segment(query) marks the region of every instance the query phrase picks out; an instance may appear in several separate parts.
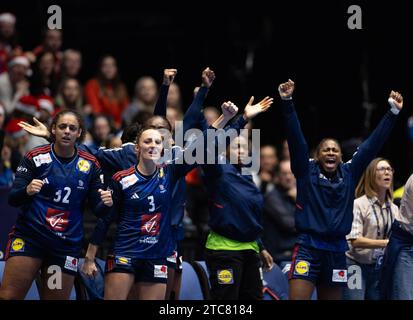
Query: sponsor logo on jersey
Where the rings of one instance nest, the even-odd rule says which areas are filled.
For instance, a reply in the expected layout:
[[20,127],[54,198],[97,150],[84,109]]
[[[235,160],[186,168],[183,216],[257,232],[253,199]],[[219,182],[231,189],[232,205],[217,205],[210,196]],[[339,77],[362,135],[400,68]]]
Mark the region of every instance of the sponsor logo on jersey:
[[68,225],[70,212],[68,211],[63,211],[51,208],[48,208],[46,216],[46,221],[48,228],[56,232],[64,232],[66,229]]
[[131,264],[131,258],[119,256],[116,256],[115,261],[116,264],[119,265],[130,266]]
[[163,178],[164,176],[164,172],[163,168],[160,168],[159,173],[159,178]]
[[217,270],[217,276],[219,285],[220,284],[232,284],[234,283],[233,276],[233,270],[231,269],[224,269],[220,270]]
[[140,243],[153,245],[157,243],[158,243],[158,239],[159,238],[150,236],[146,236],[141,238],[137,241]]
[[20,166],[15,170],[18,172],[28,172],[27,168],[23,167],[24,166]]
[[45,178],[41,181],[45,184],[49,184],[49,182],[48,178]]
[[347,270],[343,269],[333,269],[332,280],[334,282],[347,282]]
[[45,153],[47,154],[40,154],[32,158],[34,162],[36,167],[40,167],[43,164],[47,164],[52,162],[52,157],[51,159],[50,153]]
[[122,184],[122,188],[123,190],[136,183],[138,180],[137,176],[135,174],[124,177],[120,181],[121,186]]
[[167,266],[165,265],[154,265],[154,277],[157,278],[167,278]]
[[23,239],[19,238],[15,238],[12,243],[11,246],[11,252],[24,252],[25,242]]
[[78,266],[78,259],[70,256],[66,256],[66,260],[65,263],[64,268],[72,271],[77,272]]
[[140,230],[142,235],[146,235],[155,236],[159,234],[160,226],[161,213],[157,213],[152,215],[146,214],[142,215],[141,226]]
[[310,267],[310,263],[304,260],[297,260],[296,265],[295,263],[294,274],[298,275],[307,276],[308,276]]
[[80,172],[87,173],[90,171],[91,166],[90,162],[84,159],[80,159],[77,164],[77,168]]

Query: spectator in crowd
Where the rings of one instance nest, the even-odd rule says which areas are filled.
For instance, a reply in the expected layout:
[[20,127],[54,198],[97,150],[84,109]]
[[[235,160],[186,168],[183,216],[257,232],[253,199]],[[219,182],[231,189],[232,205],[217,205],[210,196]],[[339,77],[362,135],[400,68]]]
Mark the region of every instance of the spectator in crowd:
[[392,226],[389,241],[386,248],[379,280],[380,294],[380,299],[401,300],[413,300],[413,288],[412,284],[413,274],[413,188],[413,175],[411,175],[405,184],[400,206],[399,217],[396,218]]
[[66,77],[68,78],[63,79],[59,87],[57,95],[55,99],[56,106],[59,110],[76,110],[79,114],[84,115],[84,111],[83,100],[82,92],[80,84],[78,80],[74,78]]
[[297,233],[295,227],[295,214],[296,188],[296,181],[291,169],[290,160],[283,160],[277,165],[275,178],[276,184],[273,190],[266,194],[264,201],[264,224],[263,241],[266,248],[272,256],[276,263],[279,264],[285,261],[291,261],[295,244],[297,239]]
[[63,53],[61,52],[62,42],[62,31],[58,29],[47,29],[43,31],[43,40],[42,44],[38,46],[31,52],[27,54],[33,64],[40,56],[46,52],[50,52],[54,57],[55,63],[53,67],[53,71],[57,76],[60,72],[60,68],[63,56]]
[[258,175],[254,175],[254,181],[257,186],[260,190],[263,195],[267,194],[270,191],[274,188],[274,184],[273,184],[275,169],[278,163],[277,151],[275,147],[271,145],[265,145],[260,148],[260,170]]
[[7,145],[3,145],[1,152],[0,173],[0,187],[6,186],[7,187],[11,187],[13,182],[14,177],[13,176],[13,172],[11,168],[11,153],[12,155],[11,148]]
[[36,62],[34,66],[33,74],[30,80],[30,90],[31,94],[35,96],[44,95],[53,96],[57,93],[58,79],[54,71],[57,61],[54,55],[50,52],[46,51],[39,54],[37,58]]
[[1,13],[0,16],[0,74],[7,70],[7,62],[15,50],[19,50],[17,36],[15,26],[16,22],[16,18],[13,14],[9,13]]
[[93,140],[86,145],[93,150],[97,150],[101,147],[110,148],[113,130],[113,127],[111,123],[111,119],[107,116],[102,114],[97,114],[94,118],[90,132]]
[[25,118],[11,118],[8,122],[4,129],[5,133],[5,140],[4,144],[10,146],[12,154],[11,155],[11,165],[13,172],[16,172],[18,165],[25,153],[27,143],[29,140],[29,134],[17,124],[21,121],[25,121]]
[[120,129],[121,125],[121,116],[129,101],[126,87],[120,78],[116,61],[114,57],[110,55],[104,55],[99,64],[99,70],[96,78],[94,78],[88,81],[85,87],[85,92],[86,100],[92,107],[93,113],[101,113],[106,115],[112,117],[116,129]]
[[377,300],[380,298],[379,289],[379,274],[383,258],[384,250],[388,243],[388,238],[393,220],[398,218],[398,207],[392,202],[393,194],[393,170],[389,161],[383,158],[376,158],[369,165],[360,180],[356,189],[356,198],[354,202],[353,213],[353,220],[351,232],[347,236],[350,250],[346,252],[348,267],[355,265],[361,267],[362,286],[360,289],[347,287],[344,291],[344,298],[347,300]]
[[82,55],[80,51],[72,49],[68,49],[63,52],[63,53],[61,76],[62,80],[63,79],[67,77],[72,78],[79,80],[79,73],[81,69],[82,65]]
[[[145,76],[138,79],[135,85],[135,93],[134,98],[132,102],[125,110],[122,116],[125,125],[130,125],[132,120],[138,113],[143,111],[153,113],[157,98],[158,92],[156,81],[151,77]],[[169,91],[168,94],[169,97]]]
[[31,73],[30,67],[30,63],[28,59],[23,55],[19,55],[12,58],[9,62],[8,67],[8,71],[0,74],[0,102],[4,107],[7,114],[11,114],[14,110],[16,104],[19,99],[23,96],[29,94],[29,83],[27,80],[27,76]]
[[183,116],[182,112],[178,109],[173,107],[168,107],[166,117],[167,119],[170,123],[172,127],[172,132],[174,132],[177,124],[177,121],[181,121],[183,120]]
[[212,106],[208,106],[204,108],[204,114],[205,120],[206,120],[208,125],[212,124],[215,120],[219,118],[220,114],[220,113],[217,108],[216,108]]

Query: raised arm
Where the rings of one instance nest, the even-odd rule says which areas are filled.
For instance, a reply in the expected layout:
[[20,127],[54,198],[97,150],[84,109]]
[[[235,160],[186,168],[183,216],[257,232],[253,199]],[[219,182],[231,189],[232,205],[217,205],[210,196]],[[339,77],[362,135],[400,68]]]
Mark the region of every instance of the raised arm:
[[383,117],[379,124],[366,140],[361,144],[357,151],[353,156],[350,164],[355,180],[358,181],[358,180],[368,165],[376,156],[389,136],[394,126],[397,119],[397,116],[403,107],[403,98],[401,94],[391,90],[388,101],[391,108]]
[[166,116],[167,102],[167,98],[170,85],[173,81],[177,73],[177,69],[164,69],[163,80],[155,107],[154,111],[154,115]]
[[294,81],[290,80],[288,82],[280,84],[278,88],[279,93],[282,100],[282,110],[286,125],[287,140],[291,157],[291,167],[296,178],[303,176],[308,172],[309,160],[309,155],[308,146],[303,134],[298,117],[296,113],[292,98],[295,87]]
[[190,129],[195,128],[201,127],[203,130],[206,129],[202,124],[204,117],[202,111],[202,107],[209,89],[212,85],[215,79],[215,72],[207,67],[202,73],[202,82],[200,87],[198,91],[191,104],[185,113],[183,120],[183,133]]

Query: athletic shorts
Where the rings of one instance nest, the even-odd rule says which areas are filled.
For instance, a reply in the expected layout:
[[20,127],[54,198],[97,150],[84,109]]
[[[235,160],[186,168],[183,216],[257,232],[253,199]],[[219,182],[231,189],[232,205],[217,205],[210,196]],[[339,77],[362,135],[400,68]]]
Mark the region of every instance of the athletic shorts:
[[124,273],[128,273],[133,274],[135,278],[135,282],[167,283],[167,264],[166,259],[138,259],[124,256],[112,255],[108,255],[105,267],[105,272],[108,273],[113,272]]
[[[42,270],[45,266],[47,269],[52,266],[58,266],[62,272],[71,275],[76,275],[78,270],[78,261],[80,254],[78,250],[71,252],[60,252],[55,248],[52,250],[44,247],[44,245],[37,241],[28,237],[14,235],[10,235],[6,250],[6,260],[11,257],[20,256],[25,256],[42,259]],[[54,268],[53,272],[56,272]]]
[[335,252],[317,249],[300,244],[296,244],[294,251],[290,270],[288,276],[289,279],[299,279],[311,281],[316,285],[321,284],[333,287],[339,286],[344,288],[347,284],[347,268],[345,252]]

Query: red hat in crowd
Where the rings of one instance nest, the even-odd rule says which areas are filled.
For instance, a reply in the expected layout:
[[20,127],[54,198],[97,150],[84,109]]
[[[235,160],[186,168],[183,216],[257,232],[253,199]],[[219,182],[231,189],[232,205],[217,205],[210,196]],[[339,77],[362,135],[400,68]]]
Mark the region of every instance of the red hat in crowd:
[[22,121],[26,121],[26,119],[20,118],[12,118],[7,124],[4,129],[6,133],[10,135],[13,138],[18,138],[23,136],[26,134],[25,130],[18,125],[18,123]]
[[50,96],[44,95],[39,96],[35,97],[31,95],[27,95],[20,98],[16,105],[15,109],[20,111],[28,115],[37,116],[40,110],[46,110],[51,116],[54,112],[53,100]]
[[38,106],[40,110],[46,110],[50,115],[54,114],[55,109],[54,111],[53,99],[49,96],[45,95],[42,95],[37,98],[38,102]]
[[36,97],[30,95],[26,95],[26,96],[21,97],[17,103],[16,104],[15,109],[29,115],[34,116],[35,116],[38,110],[38,102]]
[[8,63],[8,69],[12,69],[11,68],[16,65],[21,65],[27,67],[27,71],[26,74],[27,76],[31,76],[32,75],[32,71],[30,68],[30,62],[28,58],[24,55],[20,54],[12,57],[10,59]]

